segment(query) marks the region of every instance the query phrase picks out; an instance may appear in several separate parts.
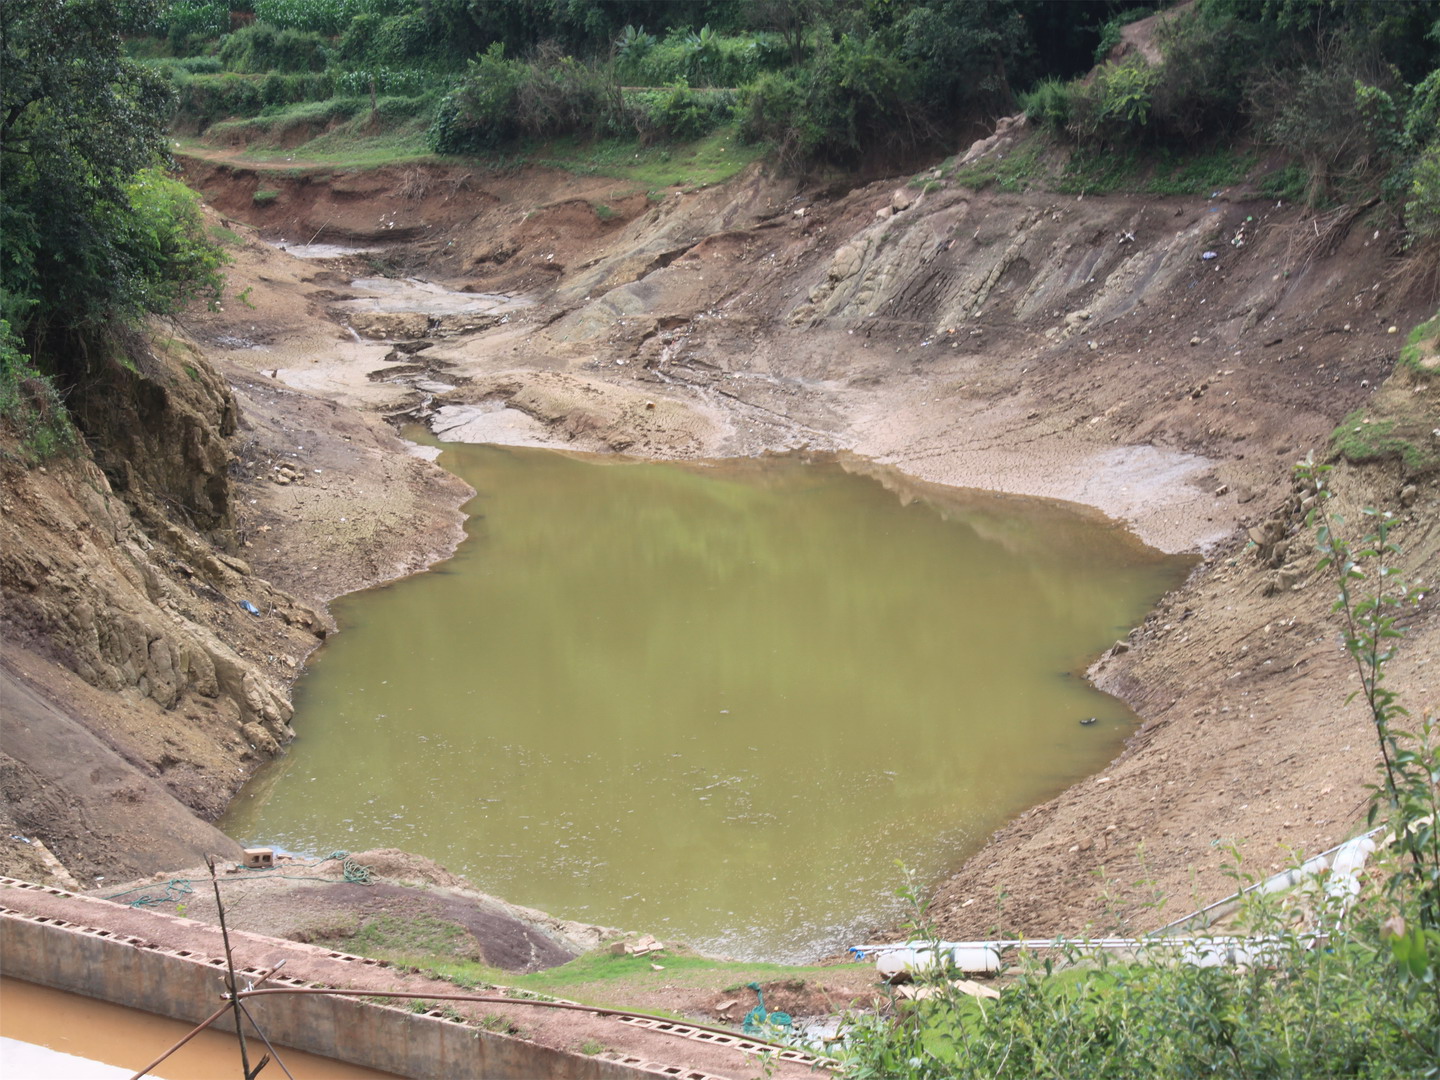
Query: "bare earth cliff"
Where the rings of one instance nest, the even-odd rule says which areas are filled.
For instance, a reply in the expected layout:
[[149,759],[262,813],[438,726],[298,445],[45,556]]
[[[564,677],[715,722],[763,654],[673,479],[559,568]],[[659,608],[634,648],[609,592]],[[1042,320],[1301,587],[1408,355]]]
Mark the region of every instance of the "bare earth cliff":
[[[835,452],[901,486],[913,480],[1069,499],[1126,521],[1153,545],[1204,556],[1186,585],[1094,667],[1097,684],[1129,701],[1145,723],[1112,767],[1020,817],[939,887],[937,912],[947,935],[979,936],[998,922],[1025,935],[1081,930],[1124,912],[1143,929],[1229,891],[1217,845],[1236,839],[1259,870],[1340,841],[1361,823],[1374,740],[1358,707],[1303,520],[1308,492],[1292,490],[1291,466],[1311,450],[1323,456],[1338,422],[1384,421],[1435,461],[1440,393],[1422,366],[1390,377],[1407,330],[1436,311],[1434,264],[1402,253],[1384,218],[1358,213],[1316,218],[1236,189],[1206,199],[1013,195],[902,180],[822,194],[753,169],[726,185],[652,201],[615,181],[533,172],[493,176],[455,166],[263,177],[280,195],[256,206],[257,172],[219,158],[189,161],[190,181],[244,239],[230,277],[250,301],[155,331],[125,378],[77,403],[96,453],[34,469],[5,454],[0,528],[5,724],[0,793],[3,832],[42,840],[77,878],[136,876],[234,848],[210,826],[243,777],[291,736],[288,686],[328,626],[324,605],[339,593],[423,568],[454,546],[467,489],[403,447],[382,417],[424,418],[444,437],[672,457],[710,457],[804,448]],[[1394,457],[1337,471],[1343,503],[1394,510],[1410,577],[1432,575],[1438,540],[1435,471]],[[304,260],[261,240],[383,246],[387,264],[495,303],[454,315],[396,303],[367,255]],[[1434,700],[1435,606],[1423,603],[1391,675],[1416,712]],[[33,845],[5,839],[0,870],[42,876]]]

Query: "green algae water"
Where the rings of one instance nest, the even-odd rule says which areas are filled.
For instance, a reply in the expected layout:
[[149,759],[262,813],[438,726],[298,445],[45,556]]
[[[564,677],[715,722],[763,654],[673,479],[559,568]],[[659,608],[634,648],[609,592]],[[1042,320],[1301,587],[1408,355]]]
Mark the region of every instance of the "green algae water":
[[442,462],[477,488],[466,544],[438,569],[337,603],[341,633],[319,652],[297,688],[296,742],[241,793],[222,825],[233,837],[308,854],[392,845],[432,857],[488,892],[571,919],[642,931],[744,959],[804,960],[844,946],[896,914],[897,860],[934,882],[976,850],[995,827],[1113,759],[1135,719],[1121,703],[1089,687],[1077,672],[1183,577],[1188,562],[1151,551],[1114,524],[1066,505],[921,486],[871,469],[780,458],[697,465],[629,462],[492,446],[447,445]]

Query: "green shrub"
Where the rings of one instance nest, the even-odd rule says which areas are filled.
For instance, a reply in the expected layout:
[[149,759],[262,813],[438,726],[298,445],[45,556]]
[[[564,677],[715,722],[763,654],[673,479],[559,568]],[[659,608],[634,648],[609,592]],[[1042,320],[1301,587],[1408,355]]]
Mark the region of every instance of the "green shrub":
[[273,73],[263,75],[244,75],[232,73],[194,76],[177,81],[178,114],[206,127],[225,117],[254,117],[266,111],[304,102],[322,102],[332,99],[337,92],[337,76],[327,72],[308,72],[287,74]]
[[329,51],[324,38],[318,33],[278,27],[257,21],[229,35],[222,41],[218,55],[227,70],[243,73],[288,72],[319,72],[325,68]]
[[463,153],[495,148],[523,136],[591,135],[624,133],[635,125],[623,94],[609,69],[599,64],[588,64],[550,50],[543,50],[531,64],[505,58],[502,44],[494,43],[480,59],[471,61],[459,85],[440,102],[427,137],[428,146],[437,153]]
[[1396,87],[1395,92],[1357,80],[1354,86],[1355,104],[1363,122],[1366,141],[1376,149],[1376,167],[1383,172],[1379,192],[1406,226],[1412,238],[1425,239],[1440,233],[1440,67],[1412,88]]
[[1030,91],[1020,95],[1020,104],[1030,122],[1037,126],[1046,128],[1055,133],[1065,133],[1071,118],[1071,86],[1063,80],[1055,78],[1045,78]]
[[517,136],[521,130],[517,114],[519,91],[527,76],[526,64],[505,57],[503,44],[496,42],[478,59],[470,61],[459,85],[441,101],[426,140],[435,152],[445,154],[473,152],[502,145]]
[[18,440],[22,455],[31,462],[38,463],[62,453],[73,451],[79,444],[79,437],[53,381],[34,367],[7,321],[0,317],[0,423]]
[[285,74],[270,72],[264,76],[260,84],[259,94],[265,108],[292,104],[329,96],[328,92],[334,89],[333,80],[321,74]]
[[1414,235],[1421,238],[1430,238],[1440,234],[1440,141],[1436,141],[1424,149],[1412,165],[1409,196],[1404,208],[1406,224]]
[[130,204],[128,213],[117,215],[112,225],[122,240],[127,272],[133,277],[133,302],[145,311],[163,314],[177,313],[200,299],[213,305],[218,303],[224,284],[223,267],[229,259],[206,233],[200,211],[200,196],[156,167],[139,172],[126,188]]
[[739,97],[735,92],[726,90],[694,90],[680,82],[668,90],[626,91],[624,97],[626,114],[643,138],[669,138],[688,139],[700,137],[732,121]]
[[1266,71],[1276,60],[1276,42],[1250,21],[1193,10],[1165,18],[1157,29],[1156,40],[1165,58],[1152,94],[1153,119],[1160,137],[1181,143],[1205,136],[1225,135],[1239,130],[1247,122],[1246,93],[1258,73]]
[[1270,141],[1297,155],[1321,193],[1329,192],[1340,179],[1358,176],[1371,164],[1377,149],[1375,125],[1364,122],[1356,91],[1358,71],[1347,64],[1328,64],[1277,74],[1253,91],[1254,109],[1262,130]]
[[524,66],[524,75],[516,89],[517,121],[522,131],[529,135],[548,136],[576,133],[596,134],[622,132],[625,127],[623,96],[610,71],[602,65],[584,62],[551,50],[542,50],[533,62]]
[[342,61],[348,63],[364,63],[375,58],[375,41],[377,33],[384,21],[384,16],[366,13],[356,16],[347,23],[336,44],[336,55]]
[[742,130],[746,138],[765,140],[775,144],[783,158],[852,161],[873,144],[899,151],[911,148],[933,131],[919,102],[913,71],[879,36],[842,34],[836,42],[821,41],[809,66],[794,73],[769,73],[747,88],[741,106]]
[[407,6],[406,0],[254,0],[253,5],[256,19],[281,28],[309,31],[332,36],[342,32],[350,20],[363,15],[389,15],[401,13]]
[[669,85],[682,81],[691,86],[718,87],[738,87],[751,82],[763,72],[777,69],[789,61],[789,53],[777,35],[761,33],[736,35],[720,35],[707,25],[697,32],[683,29],[672,33],[662,43],[641,29],[627,26],[614,44],[616,76],[624,84],[653,87]]
[[1154,90],[1159,78],[1159,71],[1137,56],[1120,63],[1108,64],[1099,69],[1088,85],[1076,84],[1070,96],[1069,130],[1083,142],[1140,142],[1147,138]]
[[1154,14],[1154,9],[1146,7],[1140,7],[1127,10],[1106,21],[1100,28],[1100,39],[1094,51],[1093,60],[1096,65],[1103,64],[1113,48],[1121,42],[1124,27]]

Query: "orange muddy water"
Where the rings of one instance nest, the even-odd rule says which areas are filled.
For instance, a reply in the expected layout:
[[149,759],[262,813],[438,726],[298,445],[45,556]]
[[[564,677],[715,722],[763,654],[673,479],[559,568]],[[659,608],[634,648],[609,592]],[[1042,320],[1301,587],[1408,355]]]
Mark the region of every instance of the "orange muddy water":
[[[155,1059],[192,1029],[191,1024],[9,978],[0,978],[0,1073],[9,1078],[46,1077],[52,1080],[126,1078]],[[148,1075],[168,1080],[222,1080],[243,1075],[236,1036],[206,1030]],[[275,1048],[296,1080],[393,1080],[394,1075],[285,1048]],[[248,1043],[252,1068],[266,1049],[253,1037]],[[285,1075],[273,1059],[263,1074],[267,1077]]]

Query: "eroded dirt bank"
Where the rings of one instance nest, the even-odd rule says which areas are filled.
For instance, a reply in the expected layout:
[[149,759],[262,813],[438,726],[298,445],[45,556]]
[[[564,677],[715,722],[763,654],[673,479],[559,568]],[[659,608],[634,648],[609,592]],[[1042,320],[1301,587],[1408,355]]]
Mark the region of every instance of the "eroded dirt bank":
[[[231,279],[249,300],[186,324],[227,378],[240,418],[231,446],[237,552],[253,571],[308,605],[425,563],[453,539],[460,492],[400,450],[374,423],[380,415],[422,417],[446,437],[674,457],[721,456],[808,447],[857,455],[923,480],[1080,501],[1126,521],[1157,547],[1206,553],[1191,580],[1096,669],[1100,685],[1129,699],[1146,723],[1114,767],[1022,817],[940,889],[937,913],[947,935],[982,935],[998,922],[1027,935],[1080,930],[1121,910],[1143,929],[1228,890],[1216,844],[1240,838],[1258,869],[1341,839],[1361,821],[1374,740],[1355,706],[1327,608],[1331,591],[1312,575],[1289,468],[1374,395],[1392,370],[1404,329],[1435,311],[1433,267],[1405,258],[1380,217],[1334,215],[1318,221],[1236,189],[1198,200],[1011,195],[889,183],[824,197],[755,169],[727,185],[652,202],[614,181],[530,172],[492,177],[465,167],[263,176],[232,163],[193,160],[189,176],[241,238]],[[1433,474],[1412,477],[1396,462],[1338,473],[1347,500],[1398,511],[1410,572],[1431,572],[1437,503]],[[1417,708],[1430,699],[1435,609],[1421,608],[1392,679]],[[1421,378],[1386,390],[1422,442],[1437,424],[1437,389]],[[475,299],[437,305],[380,273],[409,272]],[[322,241],[383,250],[316,260],[260,242],[284,240],[292,248]],[[281,650],[270,683],[282,690],[304,648]],[[1159,891],[1172,899],[1166,912],[1138,905]],[[257,207],[261,184],[281,193]]]

